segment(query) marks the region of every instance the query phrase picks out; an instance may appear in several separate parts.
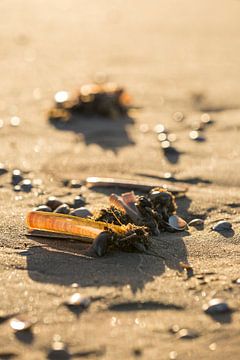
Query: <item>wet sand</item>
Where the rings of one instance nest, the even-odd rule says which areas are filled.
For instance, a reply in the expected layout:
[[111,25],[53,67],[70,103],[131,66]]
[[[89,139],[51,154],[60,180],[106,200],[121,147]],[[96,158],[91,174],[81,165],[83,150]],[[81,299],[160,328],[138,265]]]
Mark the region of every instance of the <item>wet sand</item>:
[[[194,3],[190,1],[133,1],[126,5],[119,1],[83,1],[29,2],[3,1],[0,5],[0,73],[1,77],[0,100],[0,115],[5,125],[0,129],[1,149],[0,161],[10,169],[19,168],[26,172],[26,177],[41,179],[44,194],[38,196],[35,188],[31,193],[15,193],[10,184],[10,173],[0,176],[0,201],[1,207],[0,230],[0,316],[13,313],[25,313],[36,322],[31,335],[19,336],[13,333],[7,321],[0,324],[0,352],[15,352],[19,359],[44,359],[54,335],[59,335],[68,346],[71,353],[88,350],[99,351],[87,358],[118,359],[169,359],[174,356],[178,359],[238,359],[240,307],[239,286],[231,282],[240,275],[240,172],[239,119],[240,115],[239,30],[240,3],[236,1],[208,2]],[[24,220],[27,211],[44,202],[49,195],[56,195],[67,201],[82,192],[91,210],[106,205],[108,192],[86,189],[70,189],[62,186],[62,179],[83,179],[88,176],[112,176],[153,182],[157,185],[166,181],[161,179],[166,172],[172,172],[178,180],[177,185],[188,185],[186,197],[178,200],[179,214],[188,221],[199,217],[205,220],[205,229],[172,234],[166,233],[152,240],[152,249],[165,259],[142,254],[111,253],[101,259],[90,259],[84,255],[84,245],[74,242],[26,238]],[[97,71],[107,72],[110,80],[125,86],[134,97],[134,103],[141,108],[131,112],[129,118],[113,122],[96,118],[83,120],[62,129],[49,124],[46,111],[52,106],[54,93],[60,89],[73,90],[83,83],[92,80]],[[88,310],[78,316],[61,304],[77,289],[71,286],[78,282],[80,293],[96,297]],[[175,152],[165,157],[153,129],[157,123],[163,123],[170,133],[176,133]],[[212,297],[224,298],[235,311],[218,318],[207,316],[201,308]],[[204,130],[205,142],[196,142],[189,139],[192,122],[207,110],[214,122]],[[168,330],[174,324],[196,331],[199,336],[193,339],[179,339]],[[223,234],[212,232],[210,227],[223,218],[233,223],[233,231]],[[186,274],[179,272],[179,261],[191,262],[196,276],[187,279]],[[20,116],[22,120],[19,127],[10,127],[9,120],[12,115]],[[179,124],[171,116],[176,111],[184,112],[185,120]],[[141,132],[141,124],[149,125],[146,133]]]

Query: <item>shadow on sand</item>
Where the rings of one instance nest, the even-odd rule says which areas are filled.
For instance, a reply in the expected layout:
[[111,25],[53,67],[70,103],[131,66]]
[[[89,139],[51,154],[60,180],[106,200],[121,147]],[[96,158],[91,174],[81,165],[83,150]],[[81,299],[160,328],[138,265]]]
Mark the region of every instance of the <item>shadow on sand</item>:
[[110,119],[102,117],[85,117],[73,114],[69,121],[62,121],[57,119],[49,118],[49,122],[56,128],[63,131],[72,131],[81,136],[86,144],[87,145],[95,143],[105,149],[110,149],[114,151],[122,147],[133,145],[134,141],[130,138],[127,131],[127,127],[133,124],[134,120],[128,116],[123,116],[115,120]]
[[[38,242],[38,246],[34,246],[27,250],[19,254],[27,257],[27,268],[31,279],[35,281],[46,283],[51,283],[63,285],[70,285],[77,282],[81,287],[97,286],[119,286],[130,285],[133,292],[143,289],[146,283],[153,281],[154,277],[162,275],[165,271],[166,267],[180,271],[182,270],[179,265],[180,261],[187,263],[187,251],[182,237],[189,235],[187,232],[178,232],[176,233],[163,233],[158,237],[152,238],[151,247],[148,251],[154,255],[135,253],[112,252],[101,258],[94,258],[87,255],[87,251],[88,245],[80,242],[42,238],[33,239]],[[181,199],[181,214],[186,212],[191,202],[188,198]]]

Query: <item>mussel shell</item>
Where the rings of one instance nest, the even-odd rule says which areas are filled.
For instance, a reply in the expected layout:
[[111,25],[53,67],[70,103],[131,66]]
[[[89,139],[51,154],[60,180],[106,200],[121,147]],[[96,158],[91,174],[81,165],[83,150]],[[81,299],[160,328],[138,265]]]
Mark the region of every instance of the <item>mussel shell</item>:
[[110,240],[112,235],[111,233],[107,231],[103,231],[96,237],[92,245],[92,248],[96,254],[96,255],[100,257],[105,255],[107,251],[109,243]]
[[185,230],[187,228],[187,224],[185,220],[184,220],[180,217],[177,215],[171,215],[168,220],[168,223],[170,227],[176,230],[181,231]]

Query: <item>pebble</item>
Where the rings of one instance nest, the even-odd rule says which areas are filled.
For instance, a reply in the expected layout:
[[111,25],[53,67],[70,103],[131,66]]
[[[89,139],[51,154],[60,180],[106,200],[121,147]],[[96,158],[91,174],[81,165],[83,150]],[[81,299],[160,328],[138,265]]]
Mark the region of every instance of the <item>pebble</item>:
[[64,203],[58,199],[54,196],[50,196],[47,201],[46,204],[49,207],[53,210],[54,210],[58,207]]
[[21,170],[18,169],[14,169],[12,172],[12,179],[11,181],[13,185],[18,185],[23,179],[23,178]]
[[78,208],[82,207],[85,203],[85,199],[80,195],[81,196],[77,196],[74,198],[73,205],[73,206],[75,209]]
[[30,179],[24,179],[21,183],[21,190],[25,192],[29,192],[31,191],[33,187],[32,183]]
[[79,180],[71,179],[73,180],[70,180],[69,184],[71,188],[81,188],[82,186],[82,182]]
[[208,303],[203,305],[203,310],[206,314],[213,315],[217,314],[226,313],[231,311],[231,309],[227,303],[223,300],[218,298],[212,298]]
[[232,224],[230,222],[226,221],[222,220],[224,221],[220,221],[212,227],[212,230],[219,232],[224,231],[228,231],[232,229]]
[[0,176],[6,174],[8,171],[6,167],[3,163],[0,163]]
[[56,213],[65,214],[69,214],[70,210],[70,208],[67,204],[63,204],[59,206],[53,211]]
[[84,218],[91,217],[93,215],[88,209],[84,207],[80,207],[80,208],[75,209],[70,212],[70,215],[75,216],[76,216]]
[[36,207],[34,211],[39,211],[48,212],[52,212],[52,209],[49,207],[45,205],[41,205],[37,207],[37,209]]
[[183,121],[184,117],[184,114],[182,112],[178,111],[174,113],[173,113],[172,117],[174,121],[179,122]]

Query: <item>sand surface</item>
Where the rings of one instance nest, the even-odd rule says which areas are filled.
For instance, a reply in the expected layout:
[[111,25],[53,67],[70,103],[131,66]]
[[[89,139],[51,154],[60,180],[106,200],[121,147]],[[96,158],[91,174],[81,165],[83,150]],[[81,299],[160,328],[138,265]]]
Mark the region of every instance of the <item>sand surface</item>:
[[[195,2],[188,0],[129,1],[105,0],[31,1],[4,0],[0,4],[0,117],[5,123],[0,130],[1,160],[9,169],[20,168],[31,178],[43,180],[41,196],[35,188],[31,193],[15,193],[10,184],[10,173],[0,177],[0,295],[0,316],[15,313],[23,313],[36,322],[31,336],[14,334],[7,321],[0,323],[0,353],[15,353],[18,359],[45,359],[53,338],[58,335],[67,345],[70,352],[97,351],[87,358],[118,359],[237,359],[239,355],[240,329],[240,305],[239,286],[231,282],[240,275],[240,101],[240,39],[240,2],[232,0]],[[67,201],[79,194],[80,190],[63,187],[61,181],[66,178],[83,179],[87,176],[112,176],[152,182],[161,185],[164,172],[172,172],[180,182],[188,186],[187,197],[178,200],[179,214],[188,221],[198,217],[205,219],[204,231],[190,228],[188,232],[170,234],[166,233],[152,240],[152,249],[167,260],[149,255],[114,252],[100,259],[90,259],[83,255],[84,245],[75,242],[26,238],[24,220],[27,211],[44,202],[49,195],[56,195]],[[131,113],[131,119],[112,122],[100,119],[83,120],[62,130],[52,126],[47,119],[47,111],[52,106],[54,92],[62,89],[73,90],[83,83],[92,80],[97,71],[106,72],[111,80],[125,86],[134,97],[134,103],[142,108]],[[153,129],[160,122],[177,135],[175,154],[165,157]],[[212,297],[224,298],[235,311],[216,319],[206,316],[201,307]],[[95,298],[88,310],[78,316],[61,304],[75,291]],[[188,136],[192,122],[207,110],[214,122],[205,129],[205,142],[193,142]],[[107,192],[90,190],[84,187],[81,191],[86,198],[90,209],[107,205]],[[173,324],[196,331],[199,336],[193,339],[179,339],[168,330]],[[212,224],[221,219],[229,220],[233,225],[233,231],[223,234],[210,231]],[[196,275],[187,281],[186,274],[179,272],[179,261],[190,262]],[[177,123],[171,118],[174,111],[181,111],[186,115],[183,123]],[[15,114],[23,119],[19,127],[11,127],[8,120]],[[143,123],[149,126],[147,133],[141,132]],[[79,288],[73,288],[72,283],[77,283]]]

